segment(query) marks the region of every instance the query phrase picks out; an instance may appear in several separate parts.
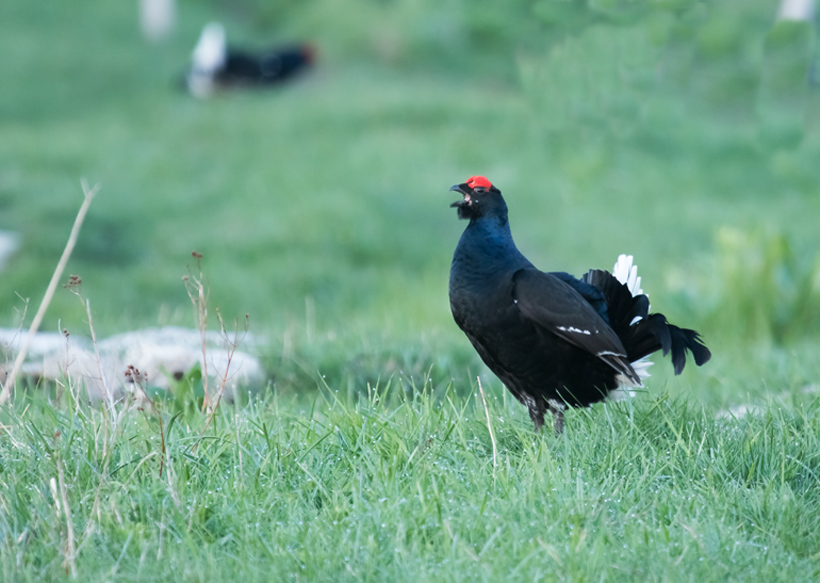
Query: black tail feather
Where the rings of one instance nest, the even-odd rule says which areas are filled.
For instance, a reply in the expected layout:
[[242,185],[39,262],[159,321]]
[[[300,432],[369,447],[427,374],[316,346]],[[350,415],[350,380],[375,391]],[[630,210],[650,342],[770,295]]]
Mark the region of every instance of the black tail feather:
[[606,302],[609,321],[610,326],[619,336],[628,329],[634,318],[647,318],[649,306],[648,298],[644,295],[633,297],[627,286],[620,282],[608,272],[603,270],[591,270],[582,277],[583,281],[590,284],[603,292]]
[[[591,270],[583,277],[584,281],[603,291],[606,301],[610,325],[619,337],[626,349],[629,361],[634,362],[659,350],[666,356],[670,351],[675,374],[680,374],[685,366],[687,349],[692,355],[697,366],[701,366],[711,358],[711,354],[696,331],[682,328],[668,323],[666,317],[658,313],[648,314],[649,306],[648,297],[642,294],[633,297],[627,286],[619,281],[608,272],[601,270]],[[641,319],[633,324],[636,317]]]
[[673,348],[673,342],[669,324],[663,314],[652,314],[633,325],[626,332],[623,340],[629,359],[633,362],[661,349],[665,357]]
[[686,359],[686,351],[689,350],[694,358],[696,365],[700,366],[706,363],[711,357],[711,353],[702,341],[699,334],[695,331],[690,329],[685,329],[672,325],[668,325],[672,342],[672,358],[675,374],[680,374],[684,367]]

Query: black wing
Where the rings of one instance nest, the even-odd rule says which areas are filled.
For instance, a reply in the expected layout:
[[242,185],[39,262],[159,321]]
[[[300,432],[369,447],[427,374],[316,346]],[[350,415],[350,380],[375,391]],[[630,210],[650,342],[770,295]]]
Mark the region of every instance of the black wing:
[[570,274],[565,272],[549,272],[549,274],[554,276],[570,286],[582,296],[609,325],[610,323],[607,299],[603,291],[589,282],[586,276],[582,279],[576,278]]
[[601,359],[618,372],[640,385],[640,379],[627,359],[627,352],[617,335],[587,300],[569,285],[554,275],[542,272],[536,269],[522,269],[513,274],[513,297],[522,316],[544,329],[577,347]]

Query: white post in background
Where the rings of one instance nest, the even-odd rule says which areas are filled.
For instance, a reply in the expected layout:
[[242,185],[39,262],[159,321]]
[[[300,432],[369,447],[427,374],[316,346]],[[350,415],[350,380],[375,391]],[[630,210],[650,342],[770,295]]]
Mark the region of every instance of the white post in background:
[[0,230],[0,272],[2,272],[8,258],[18,249],[20,241],[20,236],[16,233],[8,231]]
[[[785,21],[806,22],[814,26],[816,34],[818,25],[817,18],[817,0],[780,0],[780,3],[777,16],[777,22]],[[820,64],[818,61],[818,53],[816,40],[810,62],[807,77],[809,85],[816,87],[820,84]]]
[[816,6],[815,5],[815,0],[781,0],[777,16],[777,20],[810,21],[814,19]]
[[174,27],[176,16],[176,0],[140,0],[140,21],[142,33],[147,40],[155,42],[163,40],[170,34]]

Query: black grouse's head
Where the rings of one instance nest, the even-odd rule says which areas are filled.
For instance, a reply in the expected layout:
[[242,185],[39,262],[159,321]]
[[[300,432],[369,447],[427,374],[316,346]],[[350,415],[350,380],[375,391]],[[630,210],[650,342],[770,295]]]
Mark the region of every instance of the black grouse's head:
[[507,215],[507,207],[500,191],[484,176],[473,176],[463,183],[455,185],[449,190],[460,192],[463,196],[463,200],[455,202],[450,206],[458,208],[458,219],[476,219],[487,216],[488,217],[495,216],[505,220]]

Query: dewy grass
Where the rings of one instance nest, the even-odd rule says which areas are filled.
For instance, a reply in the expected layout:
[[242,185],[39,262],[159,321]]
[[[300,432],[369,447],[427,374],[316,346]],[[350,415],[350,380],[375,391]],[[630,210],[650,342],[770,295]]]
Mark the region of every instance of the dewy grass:
[[5,581],[69,578],[65,565],[70,524],[48,484],[63,469],[76,547],[73,558],[79,580],[152,580],[172,572],[182,581],[234,579],[237,571],[250,580],[332,581],[613,580],[717,581],[765,578],[772,581],[810,580],[816,576],[820,509],[818,489],[820,428],[817,406],[784,409],[772,403],[753,417],[715,419],[712,414],[667,396],[603,405],[568,415],[567,435],[533,434],[518,405],[491,397],[487,402],[498,444],[497,466],[480,396],[433,398],[421,392],[410,398],[388,385],[371,391],[354,404],[327,392],[315,402],[284,400],[272,394],[234,408],[224,407],[198,449],[192,451],[205,417],[181,418],[168,430],[166,471],[160,476],[159,438],[149,417],[132,410],[111,442],[111,463],[105,471],[103,414],[95,410],[60,410],[34,393],[3,412],[0,557]]

